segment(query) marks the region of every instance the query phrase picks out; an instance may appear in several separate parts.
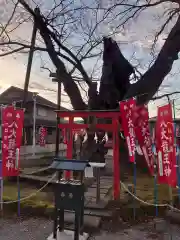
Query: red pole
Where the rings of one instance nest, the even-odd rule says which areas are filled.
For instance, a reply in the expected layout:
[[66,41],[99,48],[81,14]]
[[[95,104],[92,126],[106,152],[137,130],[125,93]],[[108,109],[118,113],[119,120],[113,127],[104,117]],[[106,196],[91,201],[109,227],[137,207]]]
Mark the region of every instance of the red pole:
[[120,169],[119,152],[119,139],[118,118],[113,118],[112,121],[114,129],[113,130],[113,157],[114,175],[114,184],[113,182],[114,190],[113,194],[114,196],[114,200],[116,200],[120,198]]
[[[67,155],[67,160],[70,159],[72,159],[73,145],[73,139],[72,128],[74,120],[74,117],[73,116],[69,116],[69,129],[68,129],[69,131],[67,143],[67,153],[66,157]],[[66,171],[65,173],[65,177],[66,179],[70,179],[71,173],[70,171]]]

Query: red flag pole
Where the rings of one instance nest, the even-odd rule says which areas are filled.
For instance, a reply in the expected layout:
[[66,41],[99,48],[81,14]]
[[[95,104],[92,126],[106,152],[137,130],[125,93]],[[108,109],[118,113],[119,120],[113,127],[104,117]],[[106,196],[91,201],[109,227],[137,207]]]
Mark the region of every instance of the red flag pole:
[[2,135],[2,121],[3,123],[2,118],[2,107],[3,107],[1,104],[0,108],[1,106],[1,155],[2,159],[0,160],[1,161],[0,165],[1,163],[0,168],[0,197],[1,205],[0,203],[1,209],[1,213],[3,216],[3,189],[4,187],[3,180],[2,165],[3,167],[2,163],[3,164],[2,160],[3,160],[3,155],[2,146],[3,142]]
[[15,163],[15,167],[17,176],[17,180],[18,196],[18,216],[20,216],[21,210],[20,201],[21,195],[20,180],[19,176],[20,168],[20,149],[22,142],[23,125],[24,119],[24,109],[17,109],[16,106],[16,102],[14,102],[14,103],[15,119],[14,118],[16,129],[16,151],[15,158],[16,156]]
[[[18,192],[17,196],[18,200],[17,198],[18,202],[16,203],[18,203],[17,214],[19,218],[21,213],[20,201],[21,195],[20,191],[21,191],[20,187],[20,183],[19,174],[17,176],[17,192]],[[18,169],[19,167],[19,157],[20,151],[18,151],[17,145],[17,141],[16,144],[16,152],[15,156],[16,158],[15,162],[16,160],[15,164],[17,164]],[[16,102],[12,102],[14,103],[12,104],[14,108],[15,114],[15,120],[14,118],[15,123],[17,122],[16,119]],[[17,129],[16,131],[16,138],[17,136]]]
[[[67,145],[67,160],[70,159],[72,159],[73,143],[72,128],[73,123],[74,119],[74,117],[73,116],[69,116],[69,127],[68,132],[69,132],[68,136]],[[65,173],[65,177],[66,179],[70,179],[71,173],[70,171],[66,171]]]

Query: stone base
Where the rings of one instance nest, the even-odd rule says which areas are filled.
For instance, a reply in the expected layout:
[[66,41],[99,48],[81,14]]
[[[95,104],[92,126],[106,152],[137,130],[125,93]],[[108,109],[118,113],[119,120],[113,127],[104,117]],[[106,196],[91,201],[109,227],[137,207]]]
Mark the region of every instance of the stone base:
[[[62,232],[57,231],[57,238],[55,239],[53,237],[53,233],[46,239],[48,240],[74,240],[74,231],[66,230],[65,230]],[[89,236],[88,233],[82,233],[84,234],[79,236],[79,240],[87,240]]]
[[178,224],[180,224],[180,212],[173,210],[167,210],[165,214],[167,214],[165,216],[167,221],[171,223]]
[[162,232],[166,229],[168,228],[168,224],[166,220],[164,219],[159,218],[155,218],[154,221],[154,226],[156,230]]

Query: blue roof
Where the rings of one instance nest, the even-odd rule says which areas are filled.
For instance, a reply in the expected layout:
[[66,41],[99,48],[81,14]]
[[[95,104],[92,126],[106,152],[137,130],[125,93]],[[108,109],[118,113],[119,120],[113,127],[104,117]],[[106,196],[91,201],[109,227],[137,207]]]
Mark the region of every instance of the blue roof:
[[78,171],[84,171],[85,169],[88,165],[88,161],[84,160],[80,161],[82,160],[70,159],[65,159],[55,158],[53,162],[50,167],[51,168],[57,170],[61,170]]

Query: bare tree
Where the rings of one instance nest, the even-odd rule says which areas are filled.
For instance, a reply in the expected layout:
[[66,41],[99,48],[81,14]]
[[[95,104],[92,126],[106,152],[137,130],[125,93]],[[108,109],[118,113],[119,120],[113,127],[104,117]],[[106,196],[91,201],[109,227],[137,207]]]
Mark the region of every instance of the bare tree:
[[[159,7],[164,8],[163,13],[163,24],[159,26],[152,45],[154,51],[158,39],[165,31],[166,38],[162,47],[153,58],[147,71],[143,74],[139,74],[138,81],[132,84],[128,84],[130,78],[135,71],[130,63],[125,59],[121,53],[121,66],[118,68],[124,68],[117,71],[118,65],[118,60],[115,64],[112,58],[104,67],[109,63],[110,68],[114,67],[115,76],[109,75],[110,82],[106,83],[103,88],[104,81],[104,77],[101,81],[100,93],[101,99],[105,96],[109,99],[108,104],[103,105],[101,101],[96,107],[99,108],[111,108],[117,101],[134,96],[138,96],[139,102],[142,103],[149,101],[157,91],[163,80],[168,75],[172,68],[174,61],[178,59],[180,34],[179,1],[147,1],[143,2],[137,1],[133,3],[127,0],[120,1],[116,0],[111,3],[111,1],[94,1],[90,3],[86,1],[81,1],[76,4],[74,1],[66,0],[52,0],[49,8],[46,8],[45,1],[34,1],[30,5],[30,1],[20,0],[15,2],[11,2],[12,13],[9,17],[6,22],[1,24],[1,40],[0,44],[2,48],[1,56],[5,56],[17,52],[27,52],[30,47],[28,40],[20,38],[14,39],[14,33],[19,27],[25,23],[36,23],[38,30],[38,36],[34,50],[48,53],[50,59],[64,85],[64,90],[70,98],[72,105],[74,109],[87,109],[87,104],[83,101],[82,94],[82,83],[85,91],[94,86],[92,79],[93,78],[92,71],[100,77],[100,71],[99,69],[102,64],[98,60],[102,55],[102,37],[106,33],[107,37],[114,36],[119,33],[133,21],[140,17],[143,12]],[[90,63],[89,58],[96,65],[87,70],[86,63]],[[113,89],[113,98],[106,93],[110,85]],[[39,14],[34,11],[34,7],[39,7]],[[82,81],[74,81],[74,77],[82,79]],[[117,83],[118,73],[121,80]],[[116,55],[111,54],[110,59]],[[124,66],[128,67],[125,72]],[[121,78],[125,79],[124,84]],[[116,46],[112,46],[117,50]],[[113,78],[116,78],[113,83]]]
[[[87,21],[88,17],[85,15],[85,11],[82,12],[83,7],[74,7],[70,1],[59,1],[57,4],[54,0],[54,6],[49,11],[45,11],[38,16],[38,24],[40,20],[43,25],[48,32],[49,38],[46,38],[46,42],[43,41],[42,29],[40,30],[38,25],[39,32],[38,39],[36,43],[35,51],[48,52],[47,43],[49,47],[51,43],[51,53],[49,55],[56,69],[62,66],[62,73],[59,74],[61,79],[72,79],[67,82],[63,82],[65,90],[70,97],[73,106],[77,109],[83,109],[86,107],[83,101],[79,89],[85,88],[86,92],[91,81],[87,73],[84,69],[81,62],[84,60],[95,58],[101,54],[102,48],[98,49],[98,45],[102,42],[102,38],[96,34],[97,32],[98,21],[103,21],[104,17],[99,20],[97,18],[98,9],[93,10],[96,19],[94,25]],[[13,53],[19,52],[23,53],[28,51],[30,47],[30,43],[26,40],[20,39],[14,40],[13,35],[8,30],[7,26],[13,25],[13,18],[16,12],[21,12],[23,6],[31,22],[32,21],[36,21],[37,16],[34,15],[34,12],[26,2],[22,2],[22,5],[18,5],[19,1],[14,6],[14,7],[6,25],[2,27],[1,41],[0,45],[2,46],[0,56],[6,56]],[[74,81],[75,77],[83,80],[81,81],[76,81],[77,85]],[[79,41],[77,38],[75,43],[71,44],[71,40],[75,41],[75,40],[79,35]],[[85,79],[86,85],[85,87],[83,82]],[[95,66],[93,69],[95,73]],[[16,6],[20,6],[20,9]]]
[[[105,0],[101,1],[95,0],[91,1],[83,0],[79,1],[65,0],[31,0],[9,0],[8,7],[9,5],[8,14],[11,8],[11,13],[0,19],[0,56],[6,56],[10,54],[27,53],[30,48],[30,36],[25,38],[25,34],[18,34],[19,29],[26,27],[31,29],[34,23],[38,31],[34,52],[41,52],[42,56],[48,61],[41,67],[49,68],[49,64],[56,70],[58,77],[63,83],[64,90],[69,97],[73,108],[77,110],[94,109],[113,109],[117,107],[120,100],[127,98],[137,96],[139,103],[145,103],[152,99],[167,75],[170,73],[174,62],[178,59],[178,54],[180,50],[180,30],[179,1],[174,0],[170,1],[163,0],[147,1],[114,0],[114,1]],[[139,64],[136,54],[136,49],[134,49],[128,62],[118,47],[117,41],[113,41],[111,37],[117,38],[118,35],[125,36],[123,41],[120,41],[119,45],[131,43],[131,38],[128,39],[128,28],[139,20],[145,24],[143,18],[144,14],[152,13],[160,8],[160,14],[158,17],[160,24],[153,25],[154,31],[154,39],[151,38],[151,55],[148,51],[148,62]],[[99,94],[97,91],[97,81],[93,81],[93,79],[100,81]],[[163,43],[159,46],[158,39],[163,37]],[[134,84],[129,84],[131,79]],[[91,152],[93,148],[86,151]],[[41,81],[40,85],[45,85]],[[147,26],[148,29],[153,26]]]

